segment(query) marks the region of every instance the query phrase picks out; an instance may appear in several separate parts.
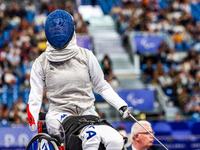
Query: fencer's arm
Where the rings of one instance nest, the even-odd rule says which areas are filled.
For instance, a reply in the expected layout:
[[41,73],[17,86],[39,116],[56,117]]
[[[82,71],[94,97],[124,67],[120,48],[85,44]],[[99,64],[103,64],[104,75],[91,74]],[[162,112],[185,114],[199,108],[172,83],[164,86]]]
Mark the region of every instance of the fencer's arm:
[[39,113],[41,106],[43,96],[43,92],[44,82],[43,83],[44,78],[44,74],[41,66],[37,59],[36,59],[32,67],[31,71],[30,80],[31,90],[29,96],[29,98],[27,108],[27,113],[29,121],[30,129],[34,131],[35,130],[37,129],[37,125]]
[[121,98],[118,95],[113,89],[108,82],[104,79],[104,75],[102,70],[100,66],[98,61],[92,52],[90,52],[89,59],[89,71],[91,80],[93,85],[94,91],[102,96],[107,102],[113,106],[118,110],[123,106],[127,106],[126,102]]

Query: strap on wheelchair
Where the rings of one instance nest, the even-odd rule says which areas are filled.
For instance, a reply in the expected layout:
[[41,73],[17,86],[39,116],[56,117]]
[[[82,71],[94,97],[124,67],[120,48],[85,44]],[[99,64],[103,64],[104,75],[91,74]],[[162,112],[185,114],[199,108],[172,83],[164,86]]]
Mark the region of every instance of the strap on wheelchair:
[[80,130],[84,127],[88,125],[108,125],[112,127],[113,127],[112,125],[105,120],[100,118],[96,116],[90,115],[86,115],[82,116],[69,116],[64,119],[62,123],[62,124],[64,128],[66,137],[67,137],[71,134],[75,134],[78,135]]

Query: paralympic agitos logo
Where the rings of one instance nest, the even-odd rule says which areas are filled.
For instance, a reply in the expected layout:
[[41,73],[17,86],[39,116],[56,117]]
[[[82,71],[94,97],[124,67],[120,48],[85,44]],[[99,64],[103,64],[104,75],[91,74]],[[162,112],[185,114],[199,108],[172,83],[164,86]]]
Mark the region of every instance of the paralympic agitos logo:
[[130,92],[127,96],[127,101],[131,103],[133,106],[138,106],[136,105],[143,104],[144,103],[144,99],[142,98],[136,98],[133,92]]

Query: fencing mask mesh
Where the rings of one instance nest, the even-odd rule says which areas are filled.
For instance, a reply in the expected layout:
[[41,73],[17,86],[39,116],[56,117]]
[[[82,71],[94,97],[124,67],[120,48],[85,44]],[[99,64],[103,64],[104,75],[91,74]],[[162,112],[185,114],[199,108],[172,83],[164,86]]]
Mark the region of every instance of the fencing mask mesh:
[[73,35],[74,31],[74,26],[72,17],[68,12],[61,10],[55,10],[47,16],[45,23],[45,33],[48,41],[51,45],[53,47],[56,49],[60,49],[65,48],[71,39]]

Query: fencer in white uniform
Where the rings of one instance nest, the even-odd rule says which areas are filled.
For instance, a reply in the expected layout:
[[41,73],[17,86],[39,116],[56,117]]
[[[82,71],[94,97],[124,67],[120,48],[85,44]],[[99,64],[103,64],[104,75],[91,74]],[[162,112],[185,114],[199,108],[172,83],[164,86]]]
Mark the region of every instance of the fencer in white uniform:
[[[46,116],[48,132],[51,132],[52,128],[60,125],[52,120],[56,120],[62,121],[64,117],[71,115],[94,115],[99,116],[95,110],[94,102],[95,100],[93,90],[100,95],[110,104],[120,111],[125,119],[132,110],[132,108],[127,106],[126,102],[118,96],[118,95],[104,79],[104,75],[100,66],[94,54],[89,50],[77,46],[76,41],[76,36],[74,29],[73,18],[68,12],[61,10],[55,10],[47,16],[45,23],[45,31],[47,39],[47,49],[35,61],[32,67],[30,79],[31,89],[27,108],[27,112],[31,131],[36,129],[43,96],[43,90],[45,87],[46,96],[49,101],[49,109]],[[79,136],[82,141],[83,150],[98,150],[99,144],[101,141],[107,150],[121,150],[123,146],[123,137],[114,129],[106,125],[100,125],[96,126],[86,126]]]

